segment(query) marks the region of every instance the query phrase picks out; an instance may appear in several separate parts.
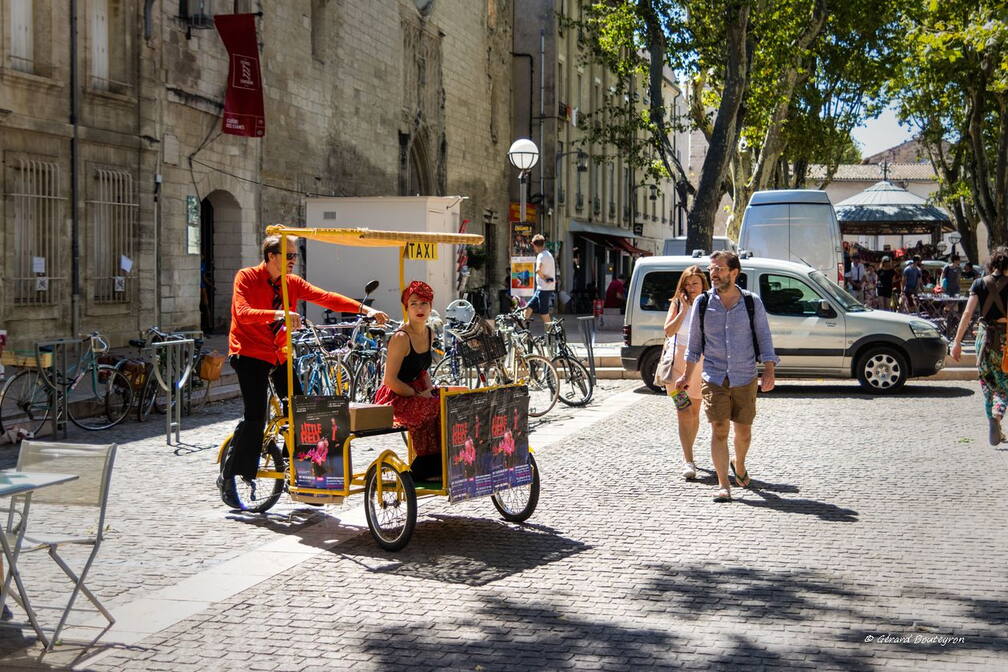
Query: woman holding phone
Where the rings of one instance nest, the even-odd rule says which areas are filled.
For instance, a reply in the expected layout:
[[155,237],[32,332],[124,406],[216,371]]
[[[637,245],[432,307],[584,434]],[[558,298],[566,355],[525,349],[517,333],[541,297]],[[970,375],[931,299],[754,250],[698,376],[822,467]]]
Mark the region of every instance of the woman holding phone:
[[[664,327],[666,338],[674,338],[674,355],[671,382],[684,374],[686,368],[685,353],[689,339],[691,311],[696,298],[709,289],[709,282],[699,266],[694,265],[687,268],[680,277],[674,294],[671,299]],[[683,477],[688,480],[696,478],[697,471],[694,463],[693,448],[699,428],[699,416],[701,404],[701,379],[702,365],[698,364],[694,369],[694,374],[685,391],[689,396],[692,403],[685,407],[677,409],[678,423],[678,431],[684,459]],[[665,384],[669,396],[674,396],[677,390],[673,384]]]

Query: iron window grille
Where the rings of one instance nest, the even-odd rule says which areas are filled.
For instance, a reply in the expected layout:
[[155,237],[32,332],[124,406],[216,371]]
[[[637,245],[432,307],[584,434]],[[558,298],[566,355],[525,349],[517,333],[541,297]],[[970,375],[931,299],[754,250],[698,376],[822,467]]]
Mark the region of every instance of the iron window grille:
[[50,305],[59,302],[66,292],[67,277],[66,242],[69,238],[64,230],[66,200],[62,195],[62,177],[60,165],[54,163],[20,158],[15,169],[14,192],[10,194],[13,202],[13,251],[10,284],[13,302],[18,305]]

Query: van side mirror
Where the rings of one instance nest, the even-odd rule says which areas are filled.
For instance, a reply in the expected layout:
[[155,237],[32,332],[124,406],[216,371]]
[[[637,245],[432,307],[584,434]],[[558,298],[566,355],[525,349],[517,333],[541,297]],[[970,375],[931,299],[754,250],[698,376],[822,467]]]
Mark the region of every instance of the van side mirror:
[[828,318],[833,318],[837,317],[837,314],[828,300],[821,299],[817,313],[817,317]]

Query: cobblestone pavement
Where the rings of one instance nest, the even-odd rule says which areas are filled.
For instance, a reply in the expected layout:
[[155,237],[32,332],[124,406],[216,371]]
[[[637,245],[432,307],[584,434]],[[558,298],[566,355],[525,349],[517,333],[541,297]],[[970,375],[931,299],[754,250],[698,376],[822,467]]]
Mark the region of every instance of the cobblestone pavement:
[[[526,526],[503,523],[487,500],[450,506],[442,500],[421,500],[418,526],[409,547],[394,555],[378,550],[365,529],[335,534],[344,523],[315,511],[306,518],[275,516],[250,524],[226,518],[213,492],[210,450],[174,453],[156,436],[125,443],[117,469],[110,539],[98,561],[93,587],[115,607],[277,539],[295,536],[318,546],[301,562],[129,646],[110,646],[81,670],[260,670],[402,669],[518,670],[663,668],[712,669],[1002,669],[1008,656],[1007,505],[992,476],[1006,472],[1008,451],[989,447],[976,384],[912,382],[898,398],[868,398],[853,383],[786,382],[761,399],[748,466],[755,483],[750,490],[734,489],[735,502],[715,505],[705,427],[697,441],[701,481],[682,482],[670,401],[625,382],[607,402],[623,410],[537,449],[543,487],[538,509]],[[21,665],[32,648],[6,640],[9,664]],[[196,434],[214,444],[231,426],[218,420]],[[134,424],[123,433],[152,430]],[[353,513],[328,507],[336,517]],[[24,568],[41,572],[42,562]]]

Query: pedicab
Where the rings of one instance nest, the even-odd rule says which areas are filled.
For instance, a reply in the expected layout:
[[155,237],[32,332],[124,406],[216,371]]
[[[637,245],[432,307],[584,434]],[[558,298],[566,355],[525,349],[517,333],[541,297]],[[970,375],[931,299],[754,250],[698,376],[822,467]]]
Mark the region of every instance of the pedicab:
[[[286,490],[292,500],[313,505],[340,504],[351,495],[363,493],[366,520],[372,537],[381,548],[394,552],[408,544],[416,524],[418,497],[446,497],[453,503],[488,495],[502,518],[521,523],[533,514],[539,499],[540,477],[528,438],[528,389],[521,381],[478,389],[440,388],[441,478],[415,481],[410,468],[415,457],[412,439],[404,427],[392,425],[390,412],[387,420],[374,427],[375,412],[368,419],[360,406],[352,410],[347,396],[289,396],[285,404],[271,394],[271,413],[264,434],[260,467],[254,481],[233,477],[243,510],[262,514],[274,505]],[[281,236],[281,255],[287,255],[288,235],[344,246],[393,248],[398,251],[400,292],[405,285],[405,262],[409,244],[481,244],[484,237],[473,234],[385,231],[362,229],[317,229],[269,226],[265,234]],[[354,440],[398,433],[403,437],[407,453],[405,461],[392,449],[383,450],[363,471],[354,471],[351,446]],[[286,353],[293,353],[285,267],[282,263],[281,285],[286,327]],[[480,334],[468,354],[475,363],[483,352],[488,357],[498,356],[500,347],[486,346],[487,334]],[[216,460],[222,465],[232,443],[233,434],[221,443]],[[293,391],[293,356],[286,357],[287,389]],[[369,412],[391,409],[368,407]]]

